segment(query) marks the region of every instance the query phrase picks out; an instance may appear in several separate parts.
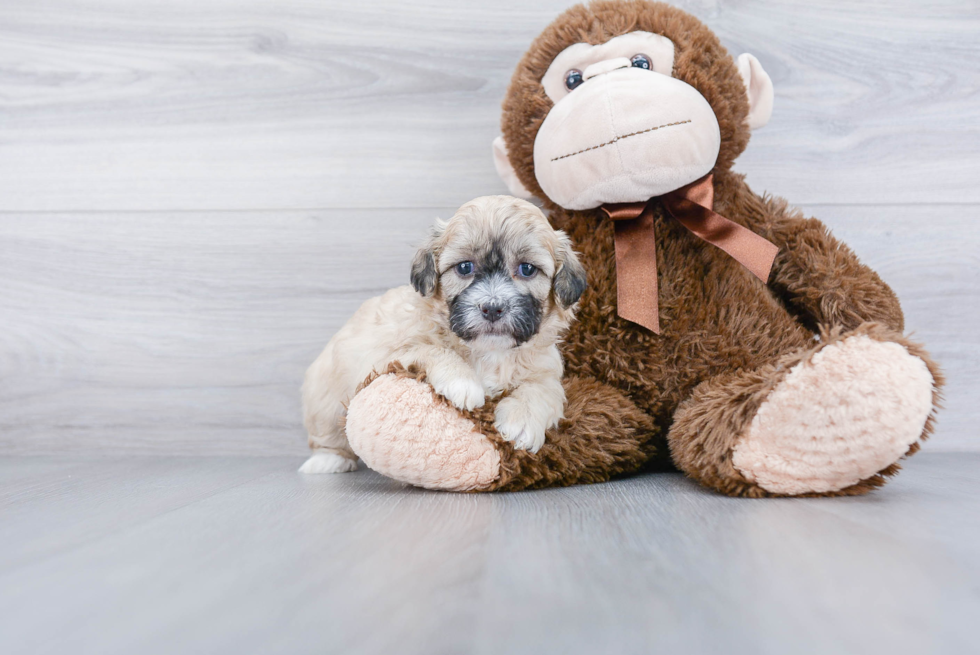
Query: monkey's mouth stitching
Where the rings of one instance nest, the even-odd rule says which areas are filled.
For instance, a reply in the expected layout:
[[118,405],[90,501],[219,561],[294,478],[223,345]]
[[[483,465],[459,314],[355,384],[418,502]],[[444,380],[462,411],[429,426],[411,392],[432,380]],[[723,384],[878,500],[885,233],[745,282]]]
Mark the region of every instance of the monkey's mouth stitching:
[[611,140],[601,144],[593,146],[571,153],[567,154],[551,159],[552,162],[560,160],[613,144],[619,141],[630,137],[647,133],[664,128],[690,123],[693,122],[690,119],[681,121],[657,126],[627,134],[618,136]]

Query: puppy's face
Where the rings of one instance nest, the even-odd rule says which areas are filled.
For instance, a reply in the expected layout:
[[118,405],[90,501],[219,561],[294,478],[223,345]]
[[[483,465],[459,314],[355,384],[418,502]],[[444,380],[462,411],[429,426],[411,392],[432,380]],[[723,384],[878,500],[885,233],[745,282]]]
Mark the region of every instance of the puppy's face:
[[424,296],[432,296],[446,303],[450,328],[466,342],[484,341],[488,344],[508,347],[522,344],[539,332],[543,322],[550,319],[568,322],[568,308],[579,299],[585,287],[585,273],[564,234],[552,229],[539,209],[528,202],[507,196],[487,196],[466,203],[448,222],[437,224],[429,241],[417,254],[412,269],[412,285]]

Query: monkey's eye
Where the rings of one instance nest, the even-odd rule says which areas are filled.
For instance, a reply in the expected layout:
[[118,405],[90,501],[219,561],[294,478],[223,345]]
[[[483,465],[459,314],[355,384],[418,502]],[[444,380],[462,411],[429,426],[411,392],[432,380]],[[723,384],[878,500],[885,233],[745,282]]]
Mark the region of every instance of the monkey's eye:
[[651,70],[651,63],[650,58],[643,54],[635,54],[631,59],[631,63],[632,67],[640,68],[647,70]]
[[466,261],[459,263],[455,266],[455,270],[457,274],[463,277],[470,276],[473,272],[473,263],[469,261]]
[[565,73],[564,83],[567,90],[571,91],[581,85],[583,81],[582,72],[576,69],[572,69]]
[[537,269],[533,264],[527,263],[521,263],[518,268],[518,273],[521,277],[530,278],[536,273]]

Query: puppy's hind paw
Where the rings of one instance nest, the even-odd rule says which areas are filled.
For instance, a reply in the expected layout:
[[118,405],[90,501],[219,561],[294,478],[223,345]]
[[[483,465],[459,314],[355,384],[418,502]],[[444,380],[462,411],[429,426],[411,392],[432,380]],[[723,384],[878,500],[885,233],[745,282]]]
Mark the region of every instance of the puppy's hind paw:
[[485,401],[485,394],[482,385],[474,379],[466,378],[454,378],[443,381],[433,382],[433,388],[436,392],[444,397],[457,408],[468,411],[482,406]]
[[535,453],[542,447],[545,441],[545,430],[528,417],[524,408],[519,401],[512,398],[505,398],[496,407],[495,428],[504,439],[513,443],[515,449],[526,450]]
[[348,472],[357,470],[357,461],[331,452],[316,452],[300,467],[299,472],[305,474],[314,474],[337,473]]

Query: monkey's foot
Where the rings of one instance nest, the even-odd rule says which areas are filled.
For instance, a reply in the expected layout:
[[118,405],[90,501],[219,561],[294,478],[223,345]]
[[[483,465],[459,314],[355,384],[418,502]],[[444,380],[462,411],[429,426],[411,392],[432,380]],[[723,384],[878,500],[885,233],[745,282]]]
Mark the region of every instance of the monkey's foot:
[[908,452],[922,435],[933,407],[935,379],[924,361],[897,342],[877,340],[863,334],[835,341],[792,367],[760,406],[743,436],[733,450],[732,464],[745,478],[772,493],[789,495],[832,492],[846,488],[885,470]]
[[463,416],[443,399],[437,396],[430,385],[412,378],[389,373],[378,377],[356,394],[349,404],[346,422],[346,432],[351,449],[372,469],[388,477],[424,488],[457,491],[468,491],[487,488],[500,476],[500,456],[494,444],[483,435],[474,423]]

